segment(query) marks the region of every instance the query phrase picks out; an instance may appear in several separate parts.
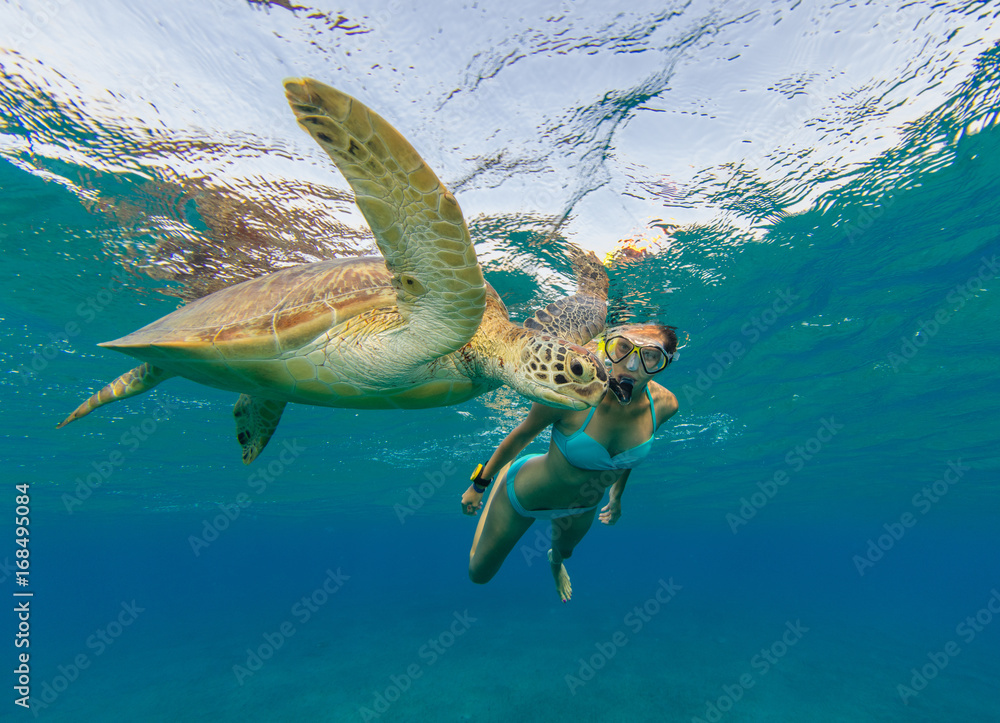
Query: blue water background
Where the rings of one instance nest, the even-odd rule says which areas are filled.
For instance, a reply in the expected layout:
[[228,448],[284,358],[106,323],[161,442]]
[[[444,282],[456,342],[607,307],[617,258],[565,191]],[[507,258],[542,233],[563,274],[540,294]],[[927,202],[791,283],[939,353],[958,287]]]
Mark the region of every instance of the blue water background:
[[[616,12],[587,2],[535,9],[442,8],[440,18],[395,6],[338,22],[332,7],[315,16],[271,4],[129,9],[107,4],[136,34],[116,44],[101,12],[66,3],[40,34],[23,31],[37,11],[4,5],[5,41],[0,174],[2,418],[8,520],[18,482],[32,486],[32,693],[42,720],[694,721],[1000,721],[1000,625],[987,606],[1000,589],[997,364],[1000,336],[995,264],[1000,256],[1000,62],[995,7],[989,3],[934,5],[693,5]],[[289,119],[277,82],[294,73],[310,74],[355,93],[402,126],[462,202],[489,281],[502,291],[515,320],[574,287],[562,238],[605,253],[626,237],[653,239],[649,254],[609,257],[611,320],[655,318],[681,327],[691,341],[663,379],[682,406],[628,486],[618,526],[595,526],[570,560],[574,600],[560,604],[544,561],[545,533],[536,523],[489,586],[472,586],[465,573],[474,523],[457,512],[467,475],[526,413],[527,403],[505,389],[453,408],[394,413],[290,407],[267,451],[249,468],[241,464],[230,414],[234,396],[178,379],[57,431],[53,426],[91,392],[130,367],[128,360],[96,347],[177,308],[179,300],[288,263],[370,249],[340,180]],[[0,662],[15,666],[14,613],[7,613]],[[929,665],[934,678],[913,695],[899,689]],[[0,545],[5,572],[16,551],[9,520]],[[9,674],[4,718],[32,716],[14,705]],[[152,81],[116,88],[113,73]],[[260,221],[227,236],[237,217]],[[15,592],[13,575],[2,572],[2,594]],[[765,667],[761,649],[783,653]],[[979,632],[962,623],[980,614]]]

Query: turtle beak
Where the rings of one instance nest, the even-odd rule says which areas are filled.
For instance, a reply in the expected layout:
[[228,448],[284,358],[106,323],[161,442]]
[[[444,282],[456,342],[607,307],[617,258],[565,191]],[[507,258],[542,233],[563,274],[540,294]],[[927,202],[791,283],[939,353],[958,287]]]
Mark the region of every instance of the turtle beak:
[[539,401],[546,405],[575,410],[577,411],[586,409],[590,406],[596,406],[596,404],[589,405],[578,398],[565,395],[549,390],[544,390],[539,396]]
[[581,410],[597,406],[605,396],[608,388],[607,377],[594,379],[589,385],[575,388],[572,396],[550,388],[540,388],[534,393],[538,396],[535,400],[547,405],[576,410]]

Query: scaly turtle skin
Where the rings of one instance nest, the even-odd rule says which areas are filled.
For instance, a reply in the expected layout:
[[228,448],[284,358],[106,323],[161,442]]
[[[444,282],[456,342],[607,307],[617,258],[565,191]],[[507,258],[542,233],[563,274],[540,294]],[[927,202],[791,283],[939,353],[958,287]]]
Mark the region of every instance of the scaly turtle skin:
[[579,292],[549,305],[519,327],[511,322],[499,296],[484,280],[463,216],[455,199],[405,139],[381,117],[351,97],[311,79],[286,80],[286,95],[298,121],[329,155],[355,191],[358,206],[370,224],[382,257],[338,259],[291,267],[219,291],[195,301],[121,339],[101,344],[145,362],[98,391],[58,426],[65,425],[110,402],[140,394],[172,376],[181,376],[206,385],[242,393],[234,409],[244,463],[252,462],[271,438],[286,403],[371,409],[435,407],[456,404],[506,383],[535,402],[578,409],[598,404],[609,383],[603,365],[582,346],[603,329],[609,280],[595,255],[578,253],[574,259]]

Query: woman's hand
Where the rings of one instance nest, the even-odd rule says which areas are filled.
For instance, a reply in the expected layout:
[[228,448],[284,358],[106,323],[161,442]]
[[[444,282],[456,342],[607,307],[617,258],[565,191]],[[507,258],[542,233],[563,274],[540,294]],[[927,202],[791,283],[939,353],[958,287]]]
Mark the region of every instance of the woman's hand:
[[604,507],[602,509],[599,515],[599,520],[603,523],[609,525],[614,525],[621,516],[621,506],[620,499],[609,499],[609,503]]
[[471,484],[463,495],[461,500],[463,513],[467,515],[473,516],[482,508],[482,498],[484,493],[477,492]]

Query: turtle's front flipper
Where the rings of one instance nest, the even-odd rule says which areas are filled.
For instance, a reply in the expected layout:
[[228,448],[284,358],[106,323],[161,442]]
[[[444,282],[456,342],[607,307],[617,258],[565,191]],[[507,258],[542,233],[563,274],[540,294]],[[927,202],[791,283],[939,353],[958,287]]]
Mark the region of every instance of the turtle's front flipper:
[[378,340],[397,367],[412,367],[454,352],[470,341],[477,330],[485,310],[486,293],[484,280],[470,236],[457,201],[409,143],[396,129],[358,100],[308,77],[285,80],[286,95],[298,122],[328,154],[353,188],[358,206],[369,223],[397,291],[397,307],[405,324],[398,326]]
[[234,415],[237,427],[237,438],[243,449],[242,457],[244,464],[250,464],[264,449],[279,423],[286,403],[254,397],[242,393],[234,407]]
[[144,363],[117,378],[93,395],[57,426],[59,428],[88,414],[99,407],[115,401],[131,397],[146,392],[174,374],[148,363]]
[[580,345],[584,345],[604,330],[609,282],[605,268],[593,253],[575,249],[573,255],[573,266],[576,274],[578,287],[576,294],[556,301],[537,311],[534,316],[526,320],[522,326]]

